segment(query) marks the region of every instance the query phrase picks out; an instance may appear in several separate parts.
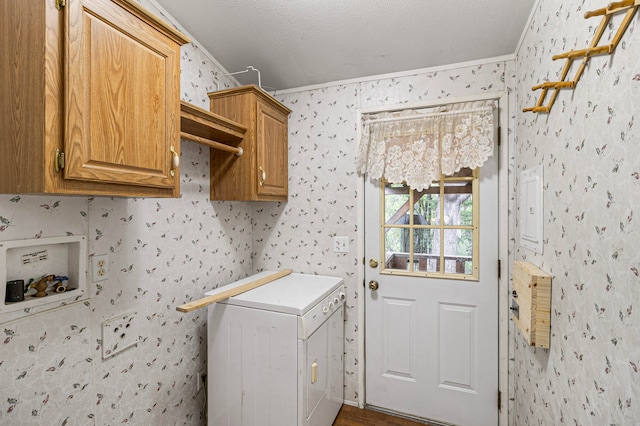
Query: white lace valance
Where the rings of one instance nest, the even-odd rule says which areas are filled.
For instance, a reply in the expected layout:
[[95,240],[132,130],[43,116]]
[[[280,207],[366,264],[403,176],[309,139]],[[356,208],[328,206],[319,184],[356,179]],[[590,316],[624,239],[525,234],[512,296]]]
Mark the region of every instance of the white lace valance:
[[439,180],[441,172],[446,175],[450,175],[466,167],[473,169],[481,166],[493,153],[494,124],[493,120],[495,105],[495,100],[454,104],[425,111],[408,110],[397,112],[385,112],[363,116],[363,133],[357,149],[356,167],[360,174],[367,174],[370,178],[379,179],[383,177],[391,183],[405,183],[413,189],[421,191],[429,187],[434,180]]

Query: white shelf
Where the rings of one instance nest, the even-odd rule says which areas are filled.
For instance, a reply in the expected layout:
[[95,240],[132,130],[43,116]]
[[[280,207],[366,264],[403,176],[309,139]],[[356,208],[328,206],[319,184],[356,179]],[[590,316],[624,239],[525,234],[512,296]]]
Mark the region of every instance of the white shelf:
[[[66,236],[49,238],[6,241],[0,241],[0,297],[2,297],[0,305],[0,314],[12,312],[48,305],[52,308],[86,297],[87,289],[86,275],[87,271],[87,241],[85,236]],[[9,303],[5,302],[6,286],[7,281],[23,279],[26,286],[30,279],[37,281],[42,277],[50,274],[69,277],[63,284],[68,287],[66,292],[56,293],[52,285],[47,290],[47,296],[41,297],[34,297],[35,289],[31,289],[25,294],[24,301]]]

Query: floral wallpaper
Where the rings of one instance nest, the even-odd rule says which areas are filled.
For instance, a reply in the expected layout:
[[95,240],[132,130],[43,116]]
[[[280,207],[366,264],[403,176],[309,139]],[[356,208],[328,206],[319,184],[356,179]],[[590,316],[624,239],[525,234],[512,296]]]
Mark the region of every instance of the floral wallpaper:
[[[357,245],[364,231],[357,228],[358,178],[355,171],[356,119],[357,109],[510,90],[508,134],[510,213],[516,208],[517,177],[524,169],[543,163],[545,176],[544,254],[540,255],[518,247],[516,214],[509,215],[510,247],[517,258],[530,260],[553,275],[551,349],[529,348],[510,324],[510,425],[581,424],[627,425],[640,423],[640,346],[635,301],[640,300],[640,256],[635,248],[638,232],[634,192],[640,189],[640,153],[634,108],[640,98],[640,78],[631,53],[639,46],[636,16],[614,55],[592,58],[575,90],[562,92],[550,114],[521,113],[521,109],[535,104],[538,93],[530,87],[558,76],[563,64],[550,58],[554,53],[586,47],[600,18],[583,19],[584,12],[605,6],[593,0],[585,0],[569,6],[557,0],[539,0],[515,61],[493,59],[479,65],[453,65],[447,69],[283,92],[275,96],[293,110],[289,122],[289,201],[285,203],[238,203],[209,201],[209,150],[189,141],[182,141],[181,199],[126,199],[16,195],[0,195],[0,241],[66,235],[88,235],[89,253],[109,255],[109,280],[89,284],[88,298],[65,306],[1,315],[3,339],[0,343],[0,424],[204,424],[204,392],[196,390],[196,375],[206,364],[206,322],[205,313],[179,314],[175,306],[256,271],[287,267],[299,272],[342,276],[347,286],[345,397],[348,402],[358,403],[358,356]],[[235,85],[196,41],[182,48],[181,98],[207,108],[206,92]],[[140,322],[138,345],[102,360],[101,323],[110,317],[136,311]],[[345,254],[332,251],[332,238],[337,235],[349,236],[351,251]],[[603,37],[610,40],[620,20],[616,16]],[[152,0],[139,0],[145,6],[162,16]]]
[[[210,202],[209,197],[209,149],[183,140],[181,151],[181,197],[177,199],[134,199],[51,196],[0,195],[0,241],[70,235],[87,235],[89,255],[108,254],[109,280],[89,284],[89,298],[54,309],[33,308],[27,316],[22,312],[0,315],[2,338],[0,344],[0,424],[84,425],[139,424],[204,424],[204,391],[196,389],[197,373],[206,366],[206,313],[202,311],[189,314],[177,313],[175,306],[199,297],[206,291],[252,274],[251,248],[252,244],[251,219],[253,210],[249,203]],[[208,107],[206,92],[216,90],[216,79],[220,88],[234,85],[195,42],[181,48],[181,98],[203,107]],[[138,345],[102,360],[101,323],[106,319],[135,310],[140,323]],[[142,1],[143,6],[160,15],[153,2]]]
[[[182,141],[181,199],[129,199],[0,195],[1,240],[83,234],[89,237],[89,254],[109,255],[109,280],[89,285],[89,299],[20,319],[14,317],[1,319],[5,336],[0,363],[0,381],[11,384],[3,389],[0,401],[0,423],[67,424],[204,424],[203,393],[196,390],[196,375],[206,364],[206,319],[204,313],[178,314],[174,306],[199,296],[207,290],[264,269],[288,267],[300,272],[343,276],[348,289],[346,333],[345,399],[358,403],[356,242],[359,237],[356,225],[357,176],[355,170],[356,109],[360,106],[393,104],[435,97],[460,96],[491,90],[504,90],[505,62],[397,78],[283,94],[282,101],[294,110],[290,118],[290,194],[288,203],[234,203],[209,201],[208,149]],[[106,319],[135,310],[141,322],[139,344],[103,361],[101,354],[101,322]],[[213,89],[211,80],[217,71],[195,45],[183,47],[182,98],[206,106],[202,93]],[[348,235],[352,251],[347,254],[332,253],[333,235]]]
[[[640,189],[640,129],[634,124],[640,100],[640,80],[636,53],[640,47],[637,15],[632,21],[613,55],[592,56],[575,90],[561,91],[550,114],[523,113],[520,109],[534,105],[540,92],[532,92],[529,88],[547,80],[557,80],[565,61],[551,61],[551,55],[587,47],[601,18],[583,19],[584,12],[605,7],[607,2],[591,0],[569,3],[556,0],[539,0],[517,56],[517,115],[516,138],[517,178],[522,171],[540,163],[544,169],[544,252],[541,256],[520,247],[517,258],[528,260],[552,274],[551,345],[547,351],[528,346],[517,332],[514,336],[515,382],[513,425],[631,425],[640,424],[640,317],[637,312],[640,292],[637,209],[640,205],[636,195]],[[610,43],[622,16],[615,16],[605,31],[601,43]]]
[[[289,118],[289,201],[285,204],[257,203],[253,213],[253,249],[254,269],[263,270],[286,267],[300,272],[342,276],[347,288],[345,335],[345,399],[353,404],[359,402],[358,387],[358,360],[357,245],[363,231],[357,228],[357,199],[363,195],[357,192],[359,178],[355,166],[357,126],[357,110],[364,107],[388,105],[505,91],[510,87],[506,81],[513,81],[513,65],[508,61],[499,61],[473,66],[453,66],[447,70],[418,73],[401,77],[373,79],[366,82],[344,84],[329,84],[322,88],[292,90],[275,96],[293,111]],[[350,253],[333,253],[333,236],[348,236],[350,245]]]

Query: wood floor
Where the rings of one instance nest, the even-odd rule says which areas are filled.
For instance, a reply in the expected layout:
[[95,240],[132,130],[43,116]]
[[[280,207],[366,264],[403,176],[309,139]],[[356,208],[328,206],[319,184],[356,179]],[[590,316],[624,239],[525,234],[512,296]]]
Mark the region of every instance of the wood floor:
[[360,409],[356,407],[345,405],[343,405],[336,419],[333,424],[333,426],[423,426],[428,425],[425,423],[421,423],[406,419],[397,417],[367,409]]

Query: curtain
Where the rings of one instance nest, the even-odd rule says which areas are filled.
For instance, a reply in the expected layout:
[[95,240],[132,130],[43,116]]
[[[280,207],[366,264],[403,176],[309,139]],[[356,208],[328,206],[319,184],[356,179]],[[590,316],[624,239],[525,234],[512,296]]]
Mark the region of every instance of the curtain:
[[391,183],[406,183],[410,188],[421,191],[429,187],[434,180],[439,180],[441,174],[450,175],[466,167],[473,169],[481,166],[493,153],[494,123],[493,119],[496,101],[486,101],[459,103],[426,110],[407,110],[363,115],[363,133],[357,149],[356,167],[360,175],[367,175],[373,179],[384,178]]

